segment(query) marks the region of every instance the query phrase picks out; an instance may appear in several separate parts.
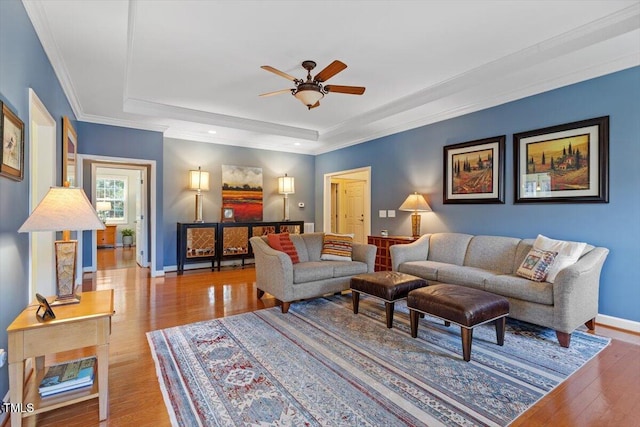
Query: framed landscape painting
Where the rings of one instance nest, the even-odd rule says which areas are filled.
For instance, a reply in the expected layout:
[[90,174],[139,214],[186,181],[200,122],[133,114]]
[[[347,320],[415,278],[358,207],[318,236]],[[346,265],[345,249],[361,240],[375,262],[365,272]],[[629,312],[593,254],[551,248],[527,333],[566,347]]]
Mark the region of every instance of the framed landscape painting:
[[514,134],[515,203],[608,203],[609,131],[609,117],[608,116]]
[[[263,215],[263,182],[262,169],[257,167],[249,167],[226,165],[222,165],[222,214],[224,217],[225,212],[230,212],[236,222],[257,222],[262,221]],[[225,218],[222,218],[223,223]]]
[[496,203],[504,203],[505,141],[505,135],[451,145],[444,147],[444,175],[443,204]]

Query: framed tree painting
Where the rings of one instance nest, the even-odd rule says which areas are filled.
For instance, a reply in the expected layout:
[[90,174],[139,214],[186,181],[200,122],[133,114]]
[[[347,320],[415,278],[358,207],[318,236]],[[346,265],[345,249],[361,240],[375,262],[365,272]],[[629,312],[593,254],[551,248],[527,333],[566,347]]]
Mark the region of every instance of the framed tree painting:
[[444,151],[444,173],[443,204],[495,203],[504,203],[505,141],[505,135],[445,146]]
[[609,117],[607,116],[514,134],[515,203],[608,203],[609,185],[608,181],[609,159]]
[[77,135],[68,117],[64,116],[63,119],[63,132],[62,139],[63,143],[62,184],[63,186],[68,181],[70,187],[74,187],[77,185],[76,174],[77,144]]
[[24,124],[4,103],[0,102],[0,139],[2,142],[2,149],[0,153],[0,175],[18,181],[22,181],[24,177],[24,150],[25,146],[24,137]]

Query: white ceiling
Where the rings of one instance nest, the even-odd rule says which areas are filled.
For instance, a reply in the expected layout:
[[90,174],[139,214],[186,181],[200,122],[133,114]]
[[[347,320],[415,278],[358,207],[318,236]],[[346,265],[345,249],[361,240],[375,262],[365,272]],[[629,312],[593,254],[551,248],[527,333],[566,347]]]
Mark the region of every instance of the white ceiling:
[[[478,110],[640,64],[640,0],[503,1],[250,1],[164,0],[22,0],[75,113],[80,121],[162,131],[166,137],[310,154],[318,154]],[[348,68],[330,79],[328,84],[367,86],[364,96],[329,93],[321,102],[321,106],[310,111],[290,94],[260,98],[257,94],[293,87],[292,82],[259,67],[267,64],[301,79],[307,74],[299,64],[308,58],[319,63],[314,75],[336,58],[346,63]]]

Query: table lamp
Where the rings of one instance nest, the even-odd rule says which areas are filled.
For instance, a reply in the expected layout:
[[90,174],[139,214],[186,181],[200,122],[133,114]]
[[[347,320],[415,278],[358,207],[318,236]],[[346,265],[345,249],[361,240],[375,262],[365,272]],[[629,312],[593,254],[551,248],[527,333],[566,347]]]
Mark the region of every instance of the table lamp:
[[111,202],[105,201],[98,201],[96,204],[96,209],[98,213],[98,215],[103,222],[104,223],[106,223],[107,217],[106,211],[107,212],[112,210],[112,206]]
[[432,210],[425,199],[423,195],[414,192],[413,194],[409,195],[399,208],[399,210],[404,211],[408,211],[413,212],[411,216],[412,222],[412,236],[417,239],[420,235],[420,227],[421,217],[419,212],[431,212]]
[[285,176],[278,178],[278,193],[284,195],[284,221],[289,221],[289,205],[288,194],[295,194],[295,183],[294,177],[288,177],[286,173]]
[[189,170],[189,190],[196,190],[195,213],[195,218],[194,222],[199,223],[203,223],[202,191],[209,191],[209,173],[201,170],[201,167],[198,167],[198,170]]
[[55,241],[56,277],[57,297],[53,304],[67,304],[79,302],[79,298],[75,293],[75,280],[77,245],[77,240],[70,240],[70,231],[76,231],[106,229],[104,224],[81,188],[67,187],[51,187],[46,195],[19,229],[17,232],[62,231],[62,240]]

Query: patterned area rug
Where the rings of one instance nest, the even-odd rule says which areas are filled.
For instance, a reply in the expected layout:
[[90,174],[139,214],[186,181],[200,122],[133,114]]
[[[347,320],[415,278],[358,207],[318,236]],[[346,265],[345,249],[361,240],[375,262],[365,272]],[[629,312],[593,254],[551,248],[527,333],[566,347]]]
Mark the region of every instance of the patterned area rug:
[[471,362],[463,362],[459,326],[446,327],[436,318],[421,319],[418,339],[410,338],[408,312],[405,303],[397,303],[393,329],[385,328],[384,303],[362,296],[359,315],[352,314],[350,295],[323,298],[292,304],[288,314],[282,315],[279,307],[147,333],[156,364],[159,380],[173,426],[438,426],[507,425],[608,345],[609,339],[578,331],[573,333],[570,349],[560,348],[552,330],[508,319],[504,347],[496,346],[494,325],[483,325],[474,329]]

